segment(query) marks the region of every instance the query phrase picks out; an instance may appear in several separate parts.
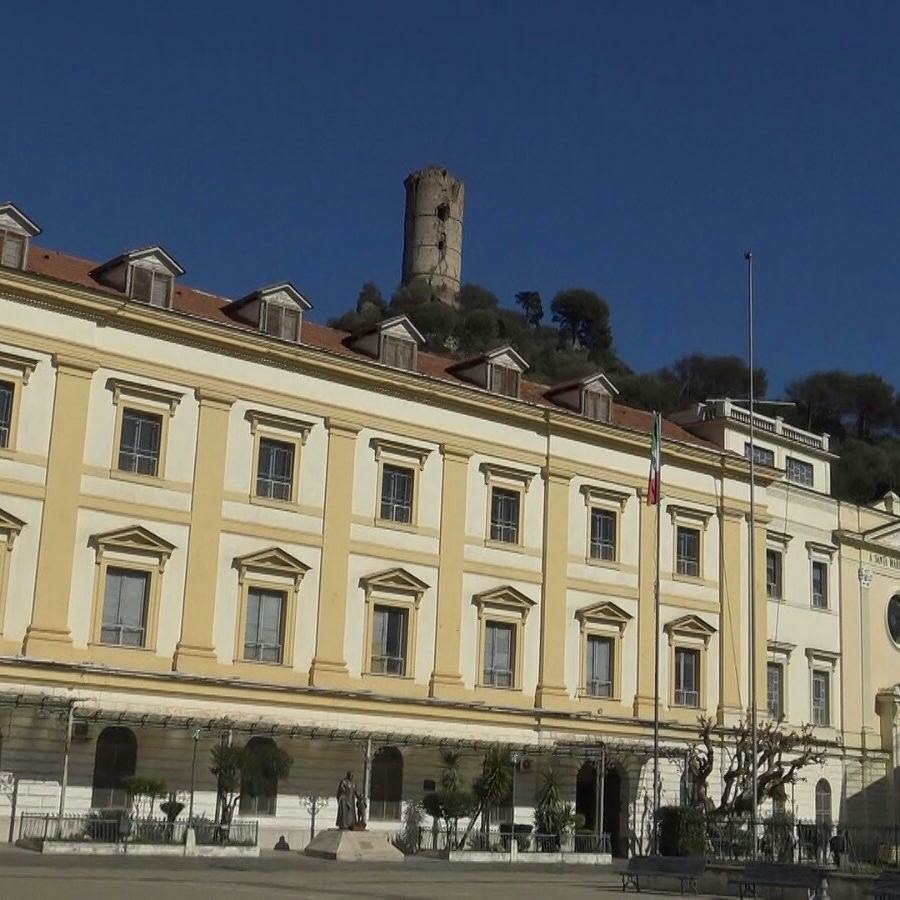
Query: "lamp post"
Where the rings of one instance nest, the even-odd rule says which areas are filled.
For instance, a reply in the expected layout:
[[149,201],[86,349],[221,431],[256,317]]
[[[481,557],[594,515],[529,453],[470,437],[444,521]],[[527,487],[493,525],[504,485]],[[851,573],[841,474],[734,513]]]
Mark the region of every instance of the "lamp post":
[[518,752],[511,753],[511,760],[513,765],[512,776],[512,840],[515,840],[516,806],[516,773],[521,757]]
[[189,807],[188,822],[189,828],[192,824],[193,818],[195,787],[195,775],[197,751],[201,730],[198,728],[193,731],[193,744]]

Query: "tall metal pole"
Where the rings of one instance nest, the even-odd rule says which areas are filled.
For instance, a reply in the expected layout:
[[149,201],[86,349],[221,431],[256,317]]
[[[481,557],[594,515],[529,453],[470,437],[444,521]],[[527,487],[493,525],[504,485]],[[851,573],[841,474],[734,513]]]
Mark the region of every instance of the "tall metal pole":
[[63,763],[63,770],[62,774],[58,813],[61,818],[64,814],[67,790],[70,752],[71,746],[75,705],[74,701],[70,701],[68,708]]
[[654,591],[654,719],[653,742],[653,819],[651,824],[653,837],[652,844],[654,854],[658,854],[658,833],[657,820],[660,794],[659,787],[659,706],[660,630],[659,626],[660,614],[660,564],[661,542],[661,454],[662,432],[661,414],[656,412],[656,425],[659,442],[659,471],[657,475],[658,484],[656,508],[656,565]]
[[193,733],[193,744],[191,772],[190,791],[189,809],[188,818],[188,826],[192,826],[193,819],[195,792],[195,775],[198,744],[200,733],[199,727]]
[[751,709],[751,738],[752,760],[750,772],[752,784],[751,830],[752,834],[751,851],[754,861],[757,856],[758,845],[757,824],[757,807],[758,801],[756,772],[758,753],[757,694],[757,641],[755,541],[755,428],[754,415],[755,395],[754,380],[753,295],[753,258],[751,250],[744,255],[748,265],[748,344],[749,366],[749,410],[750,414],[749,437],[750,455],[749,464],[750,473],[749,502],[750,506],[749,527],[749,673],[750,680],[749,693]]

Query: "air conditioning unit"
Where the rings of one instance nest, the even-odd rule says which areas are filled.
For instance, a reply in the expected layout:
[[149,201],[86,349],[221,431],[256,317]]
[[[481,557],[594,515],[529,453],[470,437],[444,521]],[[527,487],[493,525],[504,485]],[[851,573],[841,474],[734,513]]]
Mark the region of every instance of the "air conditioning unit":
[[84,742],[88,740],[90,736],[89,731],[89,726],[87,722],[74,722],[72,728],[72,742]]

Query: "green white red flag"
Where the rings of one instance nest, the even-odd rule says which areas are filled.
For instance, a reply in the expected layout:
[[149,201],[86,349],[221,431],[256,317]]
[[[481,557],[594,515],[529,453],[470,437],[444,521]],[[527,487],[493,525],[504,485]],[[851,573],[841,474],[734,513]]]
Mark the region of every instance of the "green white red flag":
[[658,505],[660,498],[661,456],[661,414],[654,412],[654,418],[651,445],[650,468],[647,495],[647,505]]

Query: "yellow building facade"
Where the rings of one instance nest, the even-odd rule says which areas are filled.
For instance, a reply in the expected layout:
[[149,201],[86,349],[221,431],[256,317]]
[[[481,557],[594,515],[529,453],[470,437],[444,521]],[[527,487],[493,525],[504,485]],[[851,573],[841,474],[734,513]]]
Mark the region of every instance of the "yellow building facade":
[[[232,301],[181,286],[181,267],[161,247],[134,251],[100,265],[30,245],[38,228],[10,204],[0,207],[0,234],[13,235],[0,272],[0,739],[0,816],[11,824],[19,812],[57,811],[64,779],[67,812],[120,803],[122,776],[163,776],[172,791],[187,791],[195,743],[197,810],[212,812],[216,795],[208,768],[208,750],[219,741],[273,740],[295,758],[291,774],[272,796],[242,801],[241,815],[259,818],[265,840],[283,833],[301,843],[310,824],[305,796],[331,797],[343,771],[354,769],[366,786],[373,828],[397,829],[403,812],[440,778],[440,746],[459,746],[473,775],[484,747],[496,741],[515,747],[523,759],[517,814],[526,821],[542,766],[557,767],[591,828],[602,818],[618,853],[634,846],[649,785],[655,642],[658,634],[664,797],[677,803],[683,756],[702,713],[728,726],[749,708],[749,656],[756,654],[758,712],[777,711],[789,726],[815,720],[829,760],[790,797],[797,815],[896,817],[900,732],[900,637],[892,635],[892,599],[900,590],[900,509],[890,497],[873,509],[850,506],[830,498],[828,440],[760,416],[756,503],[756,647],[749,647],[749,467],[745,458],[747,411],[726,403],[706,404],[664,423],[662,506],[646,505],[650,415],[623,407],[603,375],[551,388],[526,381],[527,362],[508,347],[459,363],[425,354],[412,323],[394,318],[355,338],[308,322],[309,303],[290,285],[276,285]],[[590,790],[602,757],[608,787],[602,812]],[[660,608],[655,616],[657,511],[660,517]]]

